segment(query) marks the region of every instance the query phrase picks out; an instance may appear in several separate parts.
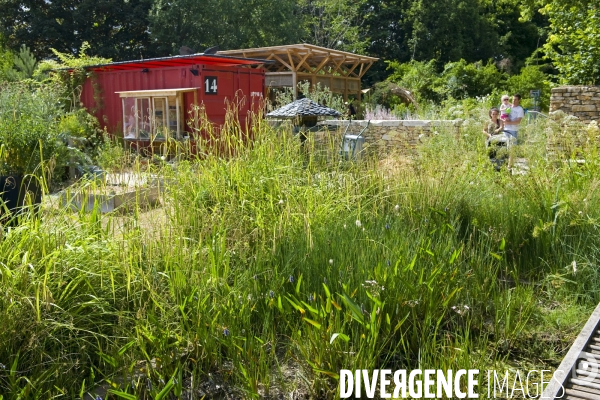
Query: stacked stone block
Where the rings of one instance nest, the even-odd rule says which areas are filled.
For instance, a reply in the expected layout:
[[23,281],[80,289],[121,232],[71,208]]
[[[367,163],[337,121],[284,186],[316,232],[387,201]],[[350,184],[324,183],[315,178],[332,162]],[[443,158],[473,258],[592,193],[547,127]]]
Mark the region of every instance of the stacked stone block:
[[550,112],[561,111],[567,114],[576,116],[581,122],[586,123],[600,119],[600,86],[563,86],[551,90],[550,108]]
[[[368,127],[362,134],[365,140],[363,151],[368,155],[384,156],[392,153],[409,154],[427,137],[436,134],[450,132],[458,137],[462,120],[380,120],[370,121]],[[329,131],[321,131],[315,133],[314,139],[317,146],[322,145],[331,140],[330,135],[334,135],[333,139],[336,144],[340,144],[344,133],[357,135],[367,126],[367,121],[361,120],[352,121],[334,120],[321,123],[329,128]]]

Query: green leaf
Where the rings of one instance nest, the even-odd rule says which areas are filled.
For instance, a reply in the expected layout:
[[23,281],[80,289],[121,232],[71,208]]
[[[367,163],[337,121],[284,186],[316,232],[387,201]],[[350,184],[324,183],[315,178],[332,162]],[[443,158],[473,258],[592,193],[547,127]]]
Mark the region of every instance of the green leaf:
[[303,320],[308,323],[314,326],[318,329],[321,329],[321,324],[315,321],[305,317],[304,316]]

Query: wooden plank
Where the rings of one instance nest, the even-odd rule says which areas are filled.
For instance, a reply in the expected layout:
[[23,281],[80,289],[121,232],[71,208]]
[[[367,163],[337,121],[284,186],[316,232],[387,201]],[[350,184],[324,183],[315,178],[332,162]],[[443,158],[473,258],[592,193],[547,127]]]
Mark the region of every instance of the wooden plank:
[[597,395],[600,396],[600,390],[595,389],[584,386],[572,384],[568,384],[570,385],[567,387],[571,388],[586,392],[592,393]]
[[295,66],[293,60],[290,49],[287,50],[288,58],[289,62],[292,67],[292,70],[295,70]]
[[326,57],[325,57],[317,67],[314,72],[315,74],[319,73],[319,72],[326,64],[330,59],[330,57],[328,56]]
[[361,69],[360,71],[359,78],[363,78],[362,77],[366,72],[373,64],[372,60],[371,62],[369,62],[367,66],[363,68],[363,66],[366,64],[361,65]]
[[309,72],[312,73],[312,69],[311,68],[306,62],[307,58],[312,54],[309,52],[307,52],[298,64],[298,71],[302,65],[306,65]]
[[569,381],[573,384],[579,385],[587,387],[594,389],[600,390],[600,383],[589,382],[589,381],[577,378],[573,378]]
[[188,92],[192,92],[201,88],[197,87],[194,87],[192,88],[166,89],[148,90],[121,91],[116,92],[121,98],[134,97],[145,97],[162,96],[160,97],[169,96],[175,96],[179,93]]
[[278,55],[274,54],[273,53],[273,58],[278,61],[292,71],[294,71],[294,68],[287,63],[281,58]]
[[[571,371],[578,359],[582,356],[582,352],[589,340],[597,330],[598,323],[600,319],[600,305],[599,303],[590,316],[587,322],[562,361],[550,383],[546,387],[542,396],[548,398],[555,398],[557,393],[560,391],[568,378]],[[574,379],[572,383],[577,383]]]
[[[360,60],[357,60],[351,67],[347,72],[346,76],[350,76],[356,68],[358,65]],[[356,74],[353,75],[357,76]]]
[[566,389],[565,392],[568,395],[573,395],[583,399],[590,400],[600,400],[600,396],[586,392],[575,389]]

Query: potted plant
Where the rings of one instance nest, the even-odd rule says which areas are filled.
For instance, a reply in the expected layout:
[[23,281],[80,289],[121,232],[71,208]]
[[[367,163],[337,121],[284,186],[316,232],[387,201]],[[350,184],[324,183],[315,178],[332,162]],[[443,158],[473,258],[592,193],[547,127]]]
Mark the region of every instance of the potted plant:
[[0,218],[8,211],[12,212],[31,201],[35,204],[40,204],[42,183],[52,173],[53,167],[65,153],[66,146],[59,140],[57,125],[59,116],[63,114],[58,87],[52,85],[17,82],[0,84],[0,201]]

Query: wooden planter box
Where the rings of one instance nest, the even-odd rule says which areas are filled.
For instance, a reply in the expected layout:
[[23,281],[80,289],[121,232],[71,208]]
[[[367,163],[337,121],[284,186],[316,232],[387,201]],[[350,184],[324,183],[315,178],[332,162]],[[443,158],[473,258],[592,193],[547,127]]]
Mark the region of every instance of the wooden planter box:
[[61,196],[61,204],[67,205],[74,210],[78,211],[83,209],[88,212],[92,211],[97,203],[98,210],[103,213],[111,212],[115,210],[126,213],[132,211],[137,206],[143,209],[149,209],[160,205],[160,192],[158,187],[150,186],[152,187],[141,187],[133,188],[129,187],[123,188],[113,193],[105,193],[97,189],[88,188],[75,192],[64,192]]

